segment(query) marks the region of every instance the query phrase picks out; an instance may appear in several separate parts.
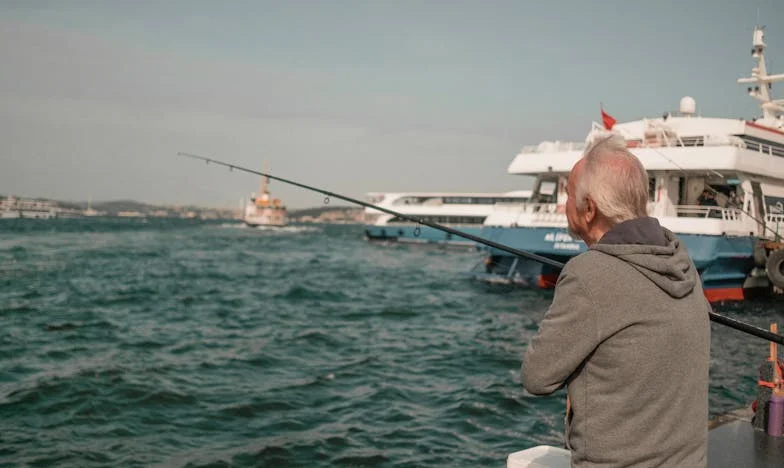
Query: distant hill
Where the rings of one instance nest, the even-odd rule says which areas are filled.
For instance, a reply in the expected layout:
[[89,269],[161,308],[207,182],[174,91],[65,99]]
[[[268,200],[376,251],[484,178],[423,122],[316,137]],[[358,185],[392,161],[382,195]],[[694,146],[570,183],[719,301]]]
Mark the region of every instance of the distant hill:
[[48,200],[55,203],[62,208],[80,210],[86,209],[88,203],[84,202],[61,201],[52,200]]
[[204,210],[214,210],[211,208],[200,207],[195,205],[178,206],[176,207],[164,205],[156,205],[139,202],[132,200],[113,200],[111,201],[93,202],[91,205],[92,208],[99,211],[105,211],[110,213],[127,212],[149,212],[157,210],[171,210],[186,211],[193,210],[197,211]]

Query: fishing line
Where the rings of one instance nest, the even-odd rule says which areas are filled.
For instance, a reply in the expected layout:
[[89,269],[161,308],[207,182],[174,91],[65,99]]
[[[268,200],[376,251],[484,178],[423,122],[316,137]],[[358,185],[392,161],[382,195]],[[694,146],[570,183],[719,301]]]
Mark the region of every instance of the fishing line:
[[483,238],[474,236],[436,223],[432,223],[424,219],[406,215],[356,199],[315,187],[250,169],[233,164],[189,153],[179,152],[179,155],[215,164],[245,172],[265,177],[326,195],[325,203],[329,202],[330,197],[339,199],[365,207],[378,210],[409,221],[449,233],[522,257],[555,267],[559,269],[563,268],[563,263],[542,256],[512,248]]
[[[236,170],[264,177],[325,195],[325,203],[328,203],[330,198],[334,198],[342,200],[368,208],[374,209],[412,222],[420,224],[470,240],[481,244],[563,270],[564,264],[546,257],[520,250],[435,223],[430,222],[423,219],[410,216],[356,199],[333,192],[247,168],[231,163],[190,153],[178,152],[178,155],[226,167],[231,171]],[[775,342],[784,345],[784,336],[769,331],[723,315],[710,311],[709,316],[712,321],[766,340]]]

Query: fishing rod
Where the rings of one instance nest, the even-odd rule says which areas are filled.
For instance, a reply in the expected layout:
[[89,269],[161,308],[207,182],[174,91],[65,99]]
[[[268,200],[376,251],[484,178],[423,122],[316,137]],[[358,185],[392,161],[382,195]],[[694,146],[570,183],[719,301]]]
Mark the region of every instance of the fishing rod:
[[[406,215],[356,199],[325,190],[282,178],[217,160],[189,153],[178,152],[178,155],[184,156],[204,161],[208,164],[212,163],[241,171],[258,175],[309,190],[321,193],[327,196],[339,199],[365,207],[375,209],[409,221],[427,226],[477,242],[522,257],[527,258],[562,270],[564,264],[546,257],[513,248],[479,237],[474,236],[436,223],[432,223],[422,219]],[[324,201],[328,203],[329,197]]]
[[[546,257],[517,249],[480,237],[476,236],[416,217],[407,215],[379,206],[333,192],[262,172],[212,158],[184,152],[178,152],[178,155],[226,167],[231,171],[236,170],[264,177],[325,195],[325,203],[329,202],[330,197],[342,200],[368,208],[374,209],[415,223],[420,224],[470,240],[521,257],[552,266],[562,270],[565,264]],[[784,345],[784,336],[769,331],[723,315],[710,310],[709,314],[710,320],[748,334],[773,342]]]

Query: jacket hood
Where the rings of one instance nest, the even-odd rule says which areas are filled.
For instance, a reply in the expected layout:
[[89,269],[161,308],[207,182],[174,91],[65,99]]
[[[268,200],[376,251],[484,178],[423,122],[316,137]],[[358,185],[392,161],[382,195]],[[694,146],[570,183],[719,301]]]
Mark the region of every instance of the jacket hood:
[[615,257],[631,265],[673,298],[681,298],[692,292],[699,280],[696,269],[681,242],[672,232],[661,226],[656,218],[642,217],[617,224],[613,229],[609,231],[595,244],[589,248]]

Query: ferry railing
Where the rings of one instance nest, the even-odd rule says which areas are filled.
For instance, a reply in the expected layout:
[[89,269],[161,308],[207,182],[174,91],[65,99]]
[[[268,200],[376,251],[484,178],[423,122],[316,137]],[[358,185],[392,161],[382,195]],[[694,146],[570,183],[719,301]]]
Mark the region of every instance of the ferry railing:
[[743,213],[741,210],[732,208],[725,208],[710,206],[688,205],[675,205],[677,216],[681,217],[708,218],[715,219],[720,219],[726,221],[741,221]]
[[517,223],[521,215],[529,216],[528,221],[534,224],[548,223],[559,226],[566,223],[565,213],[562,212],[563,207],[553,203],[498,203],[494,205],[494,212],[501,217],[493,220],[503,225],[517,226]]
[[530,205],[533,208],[532,213],[558,213],[558,205],[554,203],[534,203]]
[[[778,154],[782,149],[752,142],[746,142],[742,139],[734,135],[710,134],[682,136],[670,130],[658,132],[654,135],[648,135],[648,139],[643,136],[634,136],[619,130],[620,134],[628,141],[630,148],[660,147],[694,147],[717,146],[732,146],[740,148],[747,148],[773,155],[784,156],[784,153]],[[520,154],[544,153],[581,150],[586,149],[586,143],[580,142],[545,141],[537,145],[529,145],[522,147]],[[608,133],[601,124],[593,121],[591,133]]]
[[565,142],[557,141],[551,142],[548,141],[540,143],[539,145],[530,145],[524,146],[519,153],[547,153],[567,151],[583,151],[586,147],[585,142]]
[[[552,224],[566,224],[566,216],[563,208],[554,203],[495,204],[495,210],[515,216],[526,214],[530,215],[530,221],[535,224],[545,223]],[[743,211],[739,209],[709,206],[689,205],[677,205],[675,207],[677,218],[699,218],[714,219],[732,223],[744,223]],[[779,215],[769,215],[766,219],[771,228],[778,223],[775,231],[779,232],[784,231],[784,214]],[[655,203],[649,203],[647,208],[650,214],[653,210]]]
[[539,224],[543,223],[560,225],[566,223],[566,218],[564,210],[564,206],[553,203],[528,203],[522,207],[518,207],[517,214],[530,214],[530,222],[534,224]]
[[557,210],[557,204],[553,203],[538,203],[535,202],[531,203],[496,203],[493,209],[506,212],[529,213],[550,212],[555,213]]
[[538,212],[533,214],[531,220],[532,224],[538,224],[543,223],[552,224],[563,225],[567,224],[567,219],[565,213],[542,211],[544,212]]
[[770,214],[765,217],[767,227],[771,229],[775,232],[775,239],[777,242],[780,241],[783,235],[782,231],[784,231],[784,214]]

